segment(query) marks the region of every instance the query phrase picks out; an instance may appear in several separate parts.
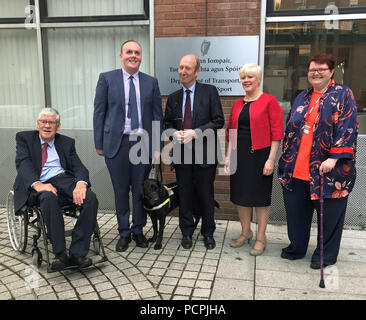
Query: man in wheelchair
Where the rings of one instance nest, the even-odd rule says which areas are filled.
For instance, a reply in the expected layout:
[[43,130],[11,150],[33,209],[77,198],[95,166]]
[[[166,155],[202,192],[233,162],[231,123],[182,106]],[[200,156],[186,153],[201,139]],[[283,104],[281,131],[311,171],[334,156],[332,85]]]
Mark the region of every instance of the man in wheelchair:
[[[50,267],[52,271],[60,271],[69,267],[87,268],[92,264],[92,260],[86,257],[89,249],[90,239],[95,227],[98,207],[98,201],[95,194],[90,190],[89,173],[77,155],[75,148],[75,139],[57,133],[61,126],[59,113],[54,108],[43,108],[38,115],[37,126],[38,130],[18,132],[16,136],[16,157],[15,162],[17,171],[17,175],[14,185],[14,209],[16,214],[22,212],[26,207],[30,194],[37,194],[42,215],[46,225],[47,231],[55,256]],[[72,238],[68,256],[66,248],[64,219],[60,206],[60,199],[69,198],[75,205],[80,206],[80,214],[72,232]]]

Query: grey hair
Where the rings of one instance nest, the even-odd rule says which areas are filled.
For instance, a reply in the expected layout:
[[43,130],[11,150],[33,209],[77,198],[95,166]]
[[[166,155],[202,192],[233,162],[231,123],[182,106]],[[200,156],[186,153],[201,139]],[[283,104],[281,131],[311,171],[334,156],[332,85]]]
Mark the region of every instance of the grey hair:
[[42,115],[51,116],[56,116],[56,120],[59,124],[60,120],[60,116],[57,110],[53,108],[49,107],[42,108],[39,114],[38,119],[40,119]]
[[194,55],[196,62],[196,64],[195,71],[200,70],[200,60],[198,56],[196,55]]
[[246,74],[250,73],[255,75],[259,81],[260,82],[261,82],[262,76],[262,68],[256,64],[254,63],[249,63],[251,64],[246,64],[239,70],[239,74],[241,78],[245,76]]

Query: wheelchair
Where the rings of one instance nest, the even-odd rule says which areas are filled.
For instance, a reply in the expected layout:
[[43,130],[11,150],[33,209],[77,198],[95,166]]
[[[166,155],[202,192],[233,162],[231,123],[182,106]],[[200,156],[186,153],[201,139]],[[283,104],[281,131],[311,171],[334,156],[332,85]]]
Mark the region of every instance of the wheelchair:
[[[26,249],[29,240],[28,235],[29,227],[35,230],[35,234],[33,234],[32,239],[33,241],[31,253],[32,257],[32,263],[35,267],[40,268],[43,261],[43,255],[37,243],[42,235],[45,257],[47,264],[47,272],[51,272],[50,266],[51,266],[48,247],[49,239],[41,210],[38,203],[34,196],[29,198],[25,209],[21,211],[21,213],[15,214],[14,209],[14,193],[12,189],[8,194],[6,207],[7,209],[7,223],[9,236],[11,244],[14,250],[24,253]],[[100,260],[92,263],[94,264],[108,261],[100,235],[100,231],[98,221],[96,221],[95,228],[92,237],[92,243],[95,254],[101,256]],[[79,212],[79,207],[68,200],[64,199],[61,204],[61,210],[64,216],[72,219],[73,225],[75,225]],[[65,237],[70,237],[72,233],[72,229],[70,230],[65,230]]]

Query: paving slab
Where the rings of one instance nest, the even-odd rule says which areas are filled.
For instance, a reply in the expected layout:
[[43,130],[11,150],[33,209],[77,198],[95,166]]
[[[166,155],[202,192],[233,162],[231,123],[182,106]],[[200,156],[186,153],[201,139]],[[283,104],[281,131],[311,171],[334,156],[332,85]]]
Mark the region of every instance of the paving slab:
[[[188,250],[182,249],[178,218],[171,216],[167,217],[162,250],[154,250],[152,243],[146,248],[136,248],[133,241],[127,250],[121,253],[114,250],[119,237],[116,216],[110,213],[100,212],[98,217],[103,243],[109,260],[81,271],[75,270],[68,270],[48,274],[44,260],[39,270],[32,265],[31,245],[22,253],[14,251],[9,242],[5,208],[0,208],[0,300],[268,300],[334,300],[366,300],[366,231],[346,228],[343,233],[342,242],[337,264],[324,270],[326,289],[319,288],[320,272],[309,268],[311,256],[316,244],[317,230],[316,226],[312,227],[308,253],[303,259],[291,261],[280,258],[281,248],[288,246],[287,225],[269,224],[267,230],[268,243],[264,254],[255,258],[248,254],[255,241],[238,248],[230,248],[230,241],[241,233],[241,227],[239,221],[216,220],[217,227],[215,234],[216,246],[215,250],[207,250],[204,245],[199,225],[193,236],[193,247]],[[149,238],[152,234],[152,226],[149,218],[144,230]],[[252,222],[252,229],[255,237],[257,225]],[[31,244],[32,231],[29,231],[29,244]]]

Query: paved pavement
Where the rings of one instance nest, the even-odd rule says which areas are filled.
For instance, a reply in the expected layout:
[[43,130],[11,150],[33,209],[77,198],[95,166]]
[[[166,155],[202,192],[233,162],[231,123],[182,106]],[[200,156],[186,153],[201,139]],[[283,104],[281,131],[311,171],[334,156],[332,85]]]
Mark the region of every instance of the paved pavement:
[[[229,241],[240,234],[240,224],[236,221],[217,220],[217,228],[215,234],[217,246],[214,250],[206,250],[198,230],[194,234],[194,244],[192,250],[185,250],[180,246],[181,237],[177,217],[168,217],[165,230],[162,250],[154,250],[152,245],[145,249],[135,247],[132,241],[127,252],[119,253],[114,250],[118,237],[115,214],[100,213],[98,219],[106,251],[109,261],[91,267],[82,271],[73,270],[51,273],[46,273],[46,265],[44,261],[39,270],[32,266],[31,245],[27,246],[26,253],[15,252],[11,247],[8,235],[5,209],[0,207],[0,300],[61,300],[65,299],[78,300],[137,300],[141,299],[162,300],[229,300],[297,299],[302,300],[327,299],[366,299],[366,231],[356,230],[344,230],[339,258],[336,265],[325,269],[325,289],[319,288],[320,272],[309,268],[311,254],[315,247],[316,229],[312,228],[311,239],[307,256],[302,260],[290,261],[280,258],[280,249],[288,244],[286,225],[269,225],[267,234],[268,242],[267,248],[262,256],[254,257],[249,255],[250,248],[253,244],[234,249],[229,246]],[[148,237],[153,233],[150,220],[145,230]],[[67,226],[73,222],[67,221]],[[257,227],[253,224],[253,231]]]

